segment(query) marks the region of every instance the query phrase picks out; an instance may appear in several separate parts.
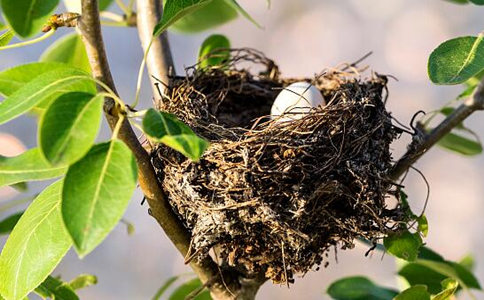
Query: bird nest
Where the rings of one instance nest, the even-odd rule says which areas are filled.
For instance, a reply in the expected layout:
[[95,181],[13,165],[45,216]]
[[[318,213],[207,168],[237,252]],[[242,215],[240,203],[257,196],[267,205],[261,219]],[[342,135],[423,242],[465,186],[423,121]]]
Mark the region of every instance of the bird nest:
[[346,249],[354,247],[355,239],[362,238],[374,241],[397,229],[396,224],[406,219],[407,213],[398,202],[389,207],[387,199],[395,188],[385,177],[391,166],[390,145],[400,132],[392,124],[390,114],[386,111],[383,97],[387,81],[386,77],[374,74],[365,80],[352,66],[326,71],[324,75],[302,80],[309,81],[318,88],[328,104],[314,109],[299,119],[287,122],[269,118],[271,105],[279,92],[291,83],[302,79],[281,79],[277,66],[263,55],[255,50],[231,50],[232,57],[222,67],[201,69],[195,66],[188,68],[186,77],[173,78],[171,94],[160,102],[160,110],[172,113],[188,125],[200,136],[210,141],[211,145],[197,163],[162,145],[157,145],[152,152],[152,158],[161,184],[174,210],[191,234],[192,238],[187,261],[208,255],[213,248],[220,267],[232,266],[247,274],[263,274],[275,282],[293,282],[294,275],[301,274],[327,263],[328,252],[332,247]]

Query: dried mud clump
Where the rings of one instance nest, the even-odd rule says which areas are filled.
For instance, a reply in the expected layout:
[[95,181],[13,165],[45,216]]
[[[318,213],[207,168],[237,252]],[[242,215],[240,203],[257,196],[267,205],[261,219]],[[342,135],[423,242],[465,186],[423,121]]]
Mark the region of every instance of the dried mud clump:
[[[392,184],[384,178],[391,165],[390,145],[399,132],[391,123],[391,116],[385,109],[383,96],[387,81],[384,76],[373,75],[364,81],[352,66],[341,69],[328,70],[324,75],[310,79],[282,79],[274,63],[255,50],[240,49],[231,51],[232,57],[224,67],[200,70],[195,67],[187,69],[187,76],[175,78],[169,99],[163,99],[160,109],[175,114],[198,134],[210,141],[211,145],[199,162],[193,162],[160,144],[152,152],[152,158],[162,185],[174,210],[192,234],[191,249],[187,259],[197,259],[214,249],[219,265],[235,267],[248,275],[263,273],[275,282],[292,282],[294,275],[303,274],[325,262],[329,250],[332,246],[342,249],[352,248],[356,238],[377,239],[395,229],[395,225],[405,218],[400,205],[389,209],[385,203]],[[271,104],[281,89],[294,81],[308,80],[320,89],[328,104],[295,121],[283,122],[269,119]]]

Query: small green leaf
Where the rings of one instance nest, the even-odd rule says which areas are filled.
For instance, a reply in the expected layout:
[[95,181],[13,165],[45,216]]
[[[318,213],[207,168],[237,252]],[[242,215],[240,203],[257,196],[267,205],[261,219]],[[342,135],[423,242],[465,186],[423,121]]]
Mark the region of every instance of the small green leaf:
[[448,277],[427,267],[424,266],[417,263],[407,263],[398,271],[398,275],[402,276],[411,286],[422,284],[427,286],[430,293],[435,295],[441,291],[441,282]]
[[452,2],[458,4],[467,4],[470,2],[467,0],[447,0],[445,1]]
[[54,165],[72,164],[84,156],[89,150],[94,142],[100,127],[101,122],[103,99],[102,95],[95,96],[91,94],[79,92],[73,92],[64,94],[52,102],[40,121],[38,137],[41,150],[48,161]]
[[8,45],[13,38],[14,36],[14,32],[12,30],[8,29],[8,30],[1,34],[0,35],[0,47]]
[[[169,300],[184,300],[193,292],[198,289],[202,287],[202,284],[198,278],[195,278],[185,283],[180,286],[170,295]],[[199,294],[194,298],[192,299],[197,300],[209,300],[213,299],[210,296],[209,292],[206,290]]]
[[0,124],[5,123],[28,111],[38,104],[44,101],[51,101],[62,94],[73,91],[96,93],[95,85],[89,74],[81,70],[73,68],[62,68],[44,74],[32,80],[16,91],[0,103]]
[[179,20],[183,17],[197,10],[210,3],[213,0],[167,0],[165,4],[162,19],[159,23],[155,26],[153,34],[154,36],[158,36],[170,26],[174,23]]
[[14,157],[4,157],[0,156],[0,186],[11,185],[19,182],[44,180],[61,176],[68,170],[65,166],[61,166],[55,167],[51,165],[46,161],[38,148],[34,148]]
[[236,0],[224,0],[235,9],[248,20],[254,24],[256,26],[260,28],[262,28],[262,26],[254,19],[251,16],[242,6],[240,6]]
[[38,33],[46,22],[51,14],[53,13],[58,4],[59,0],[44,0],[40,1],[34,0],[2,0],[1,3],[2,9],[5,17],[12,29],[21,37],[29,37]]
[[81,69],[89,73],[91,72],[91,69],[85,48],[84,44],[79,34],[75,33],[72,33],[61,38],[54,42],[40,57],[39,61],[44,62],[59,62],[67,64]]
[[57,278],[51,277],[53,276],[48,276],[35,290],[36,293],[45,298],[49,298],[57,300],[78,300],[79,298],[74,291],[72,287],[71,287],[66,283]]
[[23,212],[18,212],[0,221],[0,236],[2,235],[9,234],[13,229],[22,215],[23,215]]
[[157,142],[160,142],[178,151],[192,160],[197,161],[209,145],[207,141],[199,137],[185,124],[177,119],[174,115],[167,113],[158,111],[154,109],[149,109],[146,113],[143,122],[143,129],[147,136]]
[[418,232],[420,232],[425,238],[428,234],[428,223],[427,219],[425,215],[422,215],[416,219],[418,223],[418,229],[417,227]]
[[327,292],[333,299],[340,300],[363,300],[367,299],[382,300],[386,300],[391,299],[399,293],[392,289],[381,287],[375,284],[370,280],[365,277],[356,276],[341,279],[333,283],[328,287]]
[[69,286],[74,290],[82,289],[90,286],[93,285],[97,284],[97,277],[93,275],[87,274],[82,274],[77,277],[71,281],[69,282]]
[[[231,45],[227,37],[223,35],[218,34],[214,34],[205,39],[200,48],[198,57],[199,67],[202,68],[213,67],[221,65],[225,62],[230,58],[230,53],[229,49]],[[208,58],[208,56],[215,50],[219,50],[212,56]],[[225,51],[220,51],[222,49]]]
[[[214,0],[197,10],[183,17],[170,26],[169,30],[174,30],[178,32],[189,33],[197,33],[226,23],[238,17],[237,11],[223,0]],[[166,0],[163,1],[166,3]]]
[[393,233],[384,239],[384,245],[388,252],[393,255],[399,258],[409,261],[413,261],[418,257],[419,249],[422,245],[422,241],[420,237],[417,233],[413,234],[407,231],[403,231],[401,232]]
[[58,181],[47,188],[35,199],[20,219],[8,239],[0,256],[0,292],[5,298],[14,300],[22,299],[44,281],[57,265],[68,250],[72,243],[62,224],[60,212],[62,181]]
[[25,182],[20,182],[10,185],[11,187],[20,192],[26,192],[28,189],[28,184]]
[[0,94],[7,97],[41,74],[47,73],[56,69],[63,68],[67,65],[60,63],[30,63],[3,70],[0,74]]
[[430,79],[437,84],[457,84],[462,83],[473,77],[484,69],[484,52],[483,33],[476,37],[460,37],[445,42],[435,49],[429,57],[428,66],[428,71]]
[[468,0],[471,2],[477,5],[484,5],[484,0]]
[[395,297],[394,300],[430,300],[430,295],[425,285],[416,285],[407,289]]
[[457,289],[459,284],[456,280],[450,278],[445,280],[441,282],[443,290],[440,293],[432,297],[432,300],[451,300]]
[[476,263],[474,258],[472,255],[468,254],[469,255],[464,256],[458,263],[467,270],[472,272],[475,268]]
[[483,149],[481,142],[477,140],[472,140],[468,138],[452,132],[450,132],[440,139],[437,144],[441,147],[458,153],[464,155],[469,156],[473,156],[482,153]]
[[112,140],[109,142],[95,145],[81,160],[69,167],[64,182],[62,208],[62,216],[67,229],[71,236],[78,254],[82,258],[100,244],[121,218],[136,187],[137,175],[136,163],[133,155],[127,146],[119,140]]

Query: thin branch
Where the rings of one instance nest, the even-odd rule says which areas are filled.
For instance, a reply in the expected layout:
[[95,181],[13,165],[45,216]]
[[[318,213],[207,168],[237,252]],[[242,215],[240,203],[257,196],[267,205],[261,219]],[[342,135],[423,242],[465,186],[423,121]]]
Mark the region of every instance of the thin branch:
[[[122,140],[131,150],[135,155],[138,167],[140,186],[149,204],[152,216],[156,219],[170,239],[184,257],[187,253],[189,248],[190,236],[188,232],[174,213],[163,192],[158,182],[148,154],[139,142],[128,121],[124,120],[119,130],[118,138]],[[116,91],[105,52],[103,40],[101,32],[97,0],[82,0],[82,16],[78,24],[81,31],[94,77],[103,82],[116,93]],[[219,278],[217,267],[211,258],[208,257],[197,262],[191,262],[191,266],[202,282],[211,282],[215,278]],[[108,123],[112,129],[114,129],[122,111],[121,107],[112,99],[106,97],[104,106],[105,114]],[[221,295],[225,293],[224,289],[216,287],[221,285],[217,279],[215,286],[211,287],[212,292],[216,292]]]
[[[170,74],[175,72],[172,56],[166,32],[162,33],[159,37],[152,40],[153,36],[153,30],[155,26],[161,19],[163,11],[163,0],[144,0],[142,1],[137,1],[137,27],[142,46],[144,51],[147,51],[148,47],[152,44],[147,57],[147,65],[153,90],[153,95],[157,95],[158,91],[156,87],[157,80],[155,78],[160,79],[165,85],[163,86],[170,86]],[[163,95],[166,95],[168,89],[164,88],[162,90]],[[159,107],[158,103],[155,103],[155,107]]]
[[443,137],[475,111],[484,110],[484,78],[478,86],[472,96],[459,106],[433,130],[426,134],[416,135],[409,146],[407,151],[395,164],[389,174],[389,180],[396,181],[403,174],[424,154]]

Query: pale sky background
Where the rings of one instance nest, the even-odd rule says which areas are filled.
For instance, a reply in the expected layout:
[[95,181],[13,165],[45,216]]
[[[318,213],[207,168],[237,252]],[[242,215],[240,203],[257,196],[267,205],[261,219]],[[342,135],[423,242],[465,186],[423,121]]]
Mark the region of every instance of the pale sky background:
[[[445,40],[464,35],[477,35],[484,27],[484,7],[455,5],[439,0],[273,0],[271,9],[267,10],[265,1],[243,0],[239,1],[266,29],[260,30],[242,18],[212,31],[194,35],[169,34],[178,73],[183,74],[183,66],[194,64],[199,44],[211,33],[222,33],[228,36],[235,47],[255,47],[278,63],[284,76],[311,76],[325,68],[356,60],[369,51],[374,51],[373,55],[365,61],[374,71],[395,76],[399,81],[390,80],[390,95],[388,108],[401,122],[408,124],[412,115],[420,109],[430,111],[439,107],[459,93],[459,87],[437,87],[429,82],[426,70],[427,57],[436,46]],[[140,207],[141,194],[137,191],[125,217],[137,227],[134,236],[127,236],[125,226],[119,225],[100,247],[82,261],[78,260],[74,252],[70,251],[55,273],[68,280],[80,273],[90,273],[99,276],[99,285],[80,291],[81,299],[149,299],[169,276],[189,271],[182,259],[153,219],[147,215],[147,206]],[[435,147],[416,166],[425,174],[431,185],[430,201],[427,210],[430,228],[427,244],[450,260],[457,260],[470,252],[476,257],[478,278],[484,283],[484,219],[481,214],[484,209],[484,157],[465,158]],[[358,246],[353,250],[338,252],[339,263],[332,261],[329,268],[310,273],[289,288],[268,283],[263,286],[257,299],[328,299],[324,292],[329,283],[344,276],[365,275],[382,285],[397,287],[395,260],[375,252],[372,258],[363,257],[367,247]],[[135,29],[105,28],[104,33],[109,59],[118,89],[124,99],[129,103],[134,95],[137,72],[142,54]],[[36,122],[27,116],[0,126],[0,133],[16,135],[28,148],[36,146]],[[0,69],[36,60],[52,40],[34,46],[11,51],[5,51],[0,54]],[[425,185],[417,175],[411,174],[405,182],[412,206],[417,213],[422,208],[426,193]],[[465,122],[482,137],[484,132],[483,114],[479,113]],[[145,80],[142,95],[144,107],[151,104],[149,81]],[[408,138],[394,144],[395,158],[403,152]],[[17,144],[7,147],[0,145],[1,154],[18,152],[21,147]],[[2,190],[0,202],[21,197]],[[44,184],[31,184],[30,194],[39,191]],[[72,30],[62,29],[56,34],[57,38]],[[484,294],[475,293],[478,299],[484,299]],[[103,136],[108,137],[108,131],[104,128]],[[0,219],[7,214],[0,212]]]

